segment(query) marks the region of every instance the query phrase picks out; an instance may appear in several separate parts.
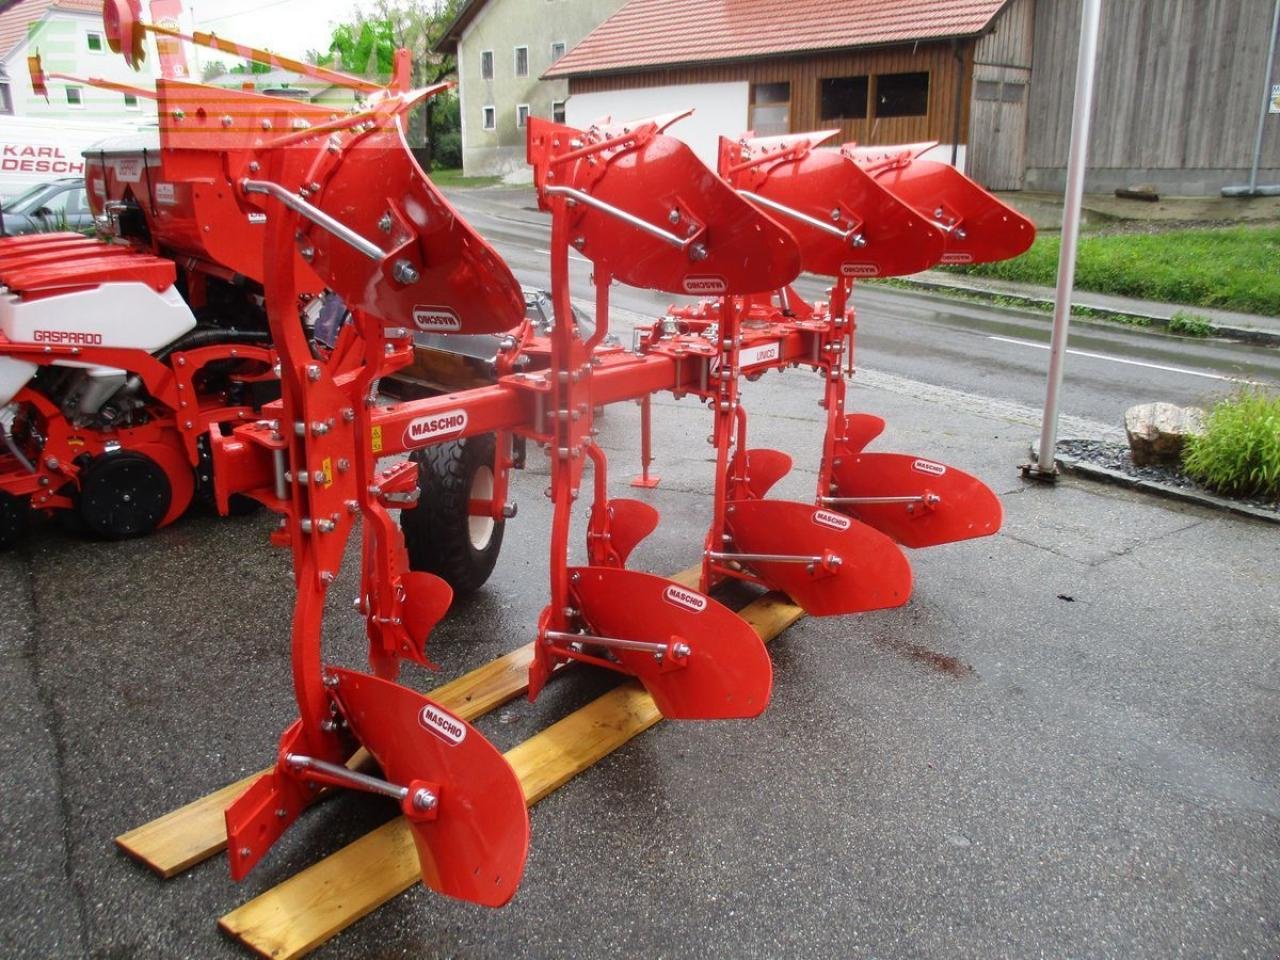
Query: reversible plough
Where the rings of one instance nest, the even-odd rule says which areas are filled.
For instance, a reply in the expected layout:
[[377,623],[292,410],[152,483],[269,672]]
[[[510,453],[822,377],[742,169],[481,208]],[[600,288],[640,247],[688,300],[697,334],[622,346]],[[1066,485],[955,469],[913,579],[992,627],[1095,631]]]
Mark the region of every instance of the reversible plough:
[[[404,112],[439,89],[410,90],[402,54],[396,78],[347,116],[322,117],[305,104],[171,79],[159,80],[160,152],[144,207],[164,193],[189,198],[208,263],[260,281],[266,329],[279,366],[280,399],[248,417],[219,408],[198,420],[221,509],[246,496],[282,514],[275,540],[293,553],[296,589],[291,645],[298,718],[282,735],[274,764],[226,806],[225,835],[232,875],[242,879],[310,804],[337,787],[382,794],[397,802],[416,849],[421,881],[438,892],[494,907],[509,901],[519,885],[529,842],[528,786],[447,697],[429,698],[396,682],[402,660],[430,666],[426,641],[458,593],[482,584],[509,517],[510,476],[526,443],[548,452],[552,506],[547,603],[518,665],[528,678],[503,689],[536,695],[571,663],[586,663],[635,679],[667,719],[754,717],[769,704],[773,670],[758,630],[711,595],[725,580],[743,581],[785,594],[806,613],[825,616],[897,607],[909,600],[913,575],[903,550],[993,534],[1001,526],[1001,504],[983,482],[924,456],[867,450],[885,425],[878,417],[845,409],[857,327],[850,300],[854,279],[908,274],[938,263],[1002,259],[1023,251],[1034,236],[1029,222],[947,166],[919,158],[926,144],[895,149],[821,148],[829,133],[721,140],[718,175],[665,130],[683,114],[579,129],[531,118],[527,146],[539,203],[549,214],[552,323],[544,330],[526,319],[524,294],[501,257],[468,225],[415,163],[403,141]],[[695,574],[673,580],[628,567],[632,551],[660,522],[647,502],[609,495],[608,458],[596,441],[596,410],[622,400],[642,402],[643,484],[651,484],[648,399],[659,392],[695,398],[709,410],[715,454],[712,517]],[[768,496],[793,463],[786,452],[750,446],[740,382],[799,365],[819,373],[827,424],[811,503]],[[412,362],[416,335],[461,336],[495,334],[494,379],[486,385],[402,402],[380,399],[379,383]],[[350,537],[362,542],[358,610],[366,624],[369,670],[338,669],[323,657],[321,619]],[[615,282],[686,297],[621,349],[610,335],[610,288]],[[112,46],[134,61],[146,30],[134,0],[107,0],[105,18]],[[570,303],[569,251],[591,262],[594,322],[581,323]],[[586,564],[569,563],[570,513],[587,493]],[[802,271],[832,280],[828,301],[809,303],[791,286]],[[83,346],[74,361],[131,370],[117,349]],[[315,315],[338,303],[340,329],[320,345]],[[6,330],[0,354],[43,362]],[[91,281],[97,291],[139,284],[135,277],[102,274]],[[260,231],[251,247],[237,239],[245,223]],[[143,255],[115,251],[111,264]],[[174,424],[192,458],[194,441]],[[378,770],[355,769],[367,755]]]

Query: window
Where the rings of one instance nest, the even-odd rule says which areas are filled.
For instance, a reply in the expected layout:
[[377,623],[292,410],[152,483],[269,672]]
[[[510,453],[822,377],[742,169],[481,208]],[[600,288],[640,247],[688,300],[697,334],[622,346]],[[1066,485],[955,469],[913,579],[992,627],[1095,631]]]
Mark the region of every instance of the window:
[[566,122],[565,118],[566,114],[565,107],[565,101],[552,101],[552,121],[562,124]]
[[140,110],[138,98],[135,94],[124,93],[123,95],[124,105],[127,110]]
[[820,80],[820,115],[822,120],[862,119],[867,117],[867,105],[869,82],[868,76],[861,76],[828,78]]
[[74,107],[83,107],[82,96],[82,92],[80,87],[72,86],[65,87],[66,93],[66,97],[68,105]]
[[516,107],[516,125],[518,129],[522,129],[526,127],[529,118],[530,108],[528,104],[518,104]]
[[974,86],[974,99],[980,101],[995,101],[1000,99],[1000,83],[997,81],[985,80],[976,80]]
[[566,44],[563,40],[551,43],[551,59],[553,63],[563,57],[566,52]]
[[751,86],[750,126],[757,136],[769,136],[790,133],[790,83],[781,83],[756,84]]
[[86,35],[87,46],[89,51],[101,54],[104,50],[103,38],[101,34],[96,32],[88,32]]
[[3,65],[0,65],[0,114],[13,114],[13,106],[9,79],[4,69]]
[[528,63],[528,46],[520,46],[514,48],[515,56],[515,77],[527,77],[529,72]]
[[1006,82],[1003,84],[1002,101],[1008,103],[1020,103],[1023,101],[1026,84],[1014,82]]
[[489,105],[482,107],[483,129],[488,130],[495,130],[496,111],[494,106]]
[[926,116],[928,111],[929,75],[926,71],[913,73],[887,74],[877,76],[875,97],[876,103],[875,116],[887,118],[892,117]]
[[494,75],[494,58],[492,50],[484,50],[481,54],[481,78],[487,80],[492,80]]

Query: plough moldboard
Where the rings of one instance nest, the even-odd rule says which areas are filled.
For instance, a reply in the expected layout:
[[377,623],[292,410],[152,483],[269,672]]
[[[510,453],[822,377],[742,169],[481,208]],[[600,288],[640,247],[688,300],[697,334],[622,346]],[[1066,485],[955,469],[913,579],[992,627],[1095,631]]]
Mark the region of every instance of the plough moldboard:
[[[166,285],[163,236],[198,237],[201,255],[182,260],[190,278],[228,271],[261,293],[268,357],[278,360],[280,399],[232,410],[215,403],[190,425],[175,391],[164,416],[193,464],[206,464],[220,510],[249,497],[282,515],[274,541],[292,552],[296,589],[291,646],[297,714],[265,771],[118,838],[121,848],[169,877],[226,848],[233,878],[245,877],[293,822],[332,790],[352,789],[389,797],[399,818],[221,919],[225,930],[267,956],[298,956],[418,879],[435,891],[496,908],[517,893],[530,840],[527,806],[658,720],[752,718],[769,705],[773,669],[763,644],[803,614],[830,616],[897,607],[909,601],[913,575],[904,550],[994,534],[1002,521],[999,501],[979,479],[923,456],[874,449],[884,421],[845,408],[857,327],[851,300],[855,279],[911,273],[934,264],[1013,257],[1032,242],[1031,224],[949,167],[921,159],[921,148],[822,148],[830,133],[723,139],[714,173],[667,130],[682,114],[580,129],[532,118],[527,144],[539,205],[550,217],[551,322],[536,323],[508,266],[417,167],[402,138],[404,112],[441,89],[410,90],[404,53],[389,87],[319,71],[368,97],[351,115],[327,116],[308,105],[166,78],[157,83],[161,159],[144,180],[159,237],[140,277],[103,269],[99,286]],[[550,461],[547,602],[524,647],[425,696],[397,682],[402,660],[431,666],[426,642],[455,597],[485,583],[511,517],[510,476],[532,444]],[[661,522],[651,503],[614,495],[594,422],[599,408],[622,401],[641,402],[642,486],[652,486],[649,397],[664,393],[696,400],[714,446],[711,519],[696,568],[668,578],[628,567],[633,551]],[[792,453],[753,446],[740,382],[792,366],[816,372],[826,422],[813,499],[789,502],[769,495],[792,466]],[[470,722],[521,693],[533,698],[578,663],[615,672],[628,682],[502,755]],[[419,338],[436,344],[490,342],[490,383],[423,398],[382,402],[378,384],[412,362]],[[350,538],[360,532],[359,612],[366,626],[368,670],[338,669],[323,657],[321,618]],[[112,48],[136,62],[147,31],[279,63],[280,57],[142,22],[137,0],[107,0],[104,19]],[[0,470],[38,492],[35,442],[54,433],[60,412],[30,386],[11,399],[32,404]],[[629,350],[609,334],[612,283],[669,292],[681,303],[636,331]],[[0,353],[11,364],[90,363],[127,372],[147,363],[123,350],[33,349],[8,324]],[[595,316],[583,319],[570,305],[569,251],[591,261]],[[49,286],[23,279],[3,250],[11,306],[48,300]],[[828,301],[806,303],[791,285],[802,270],[831,279]],[[585,564],[569,563],[571,511],[587,507]],[[729,582],[756,585],[764,595],[736,611],[714,597]],[[104,159],[103,196],[145,190]],[[59,477],[59,505],[75,505],[79,472]],[[132,441],[97,422],[96,450]],[[150,370],[159,393],[176,366]],[[152,198],[182,198],[163,218]],[[110,245],[96,259],[139,256]]]

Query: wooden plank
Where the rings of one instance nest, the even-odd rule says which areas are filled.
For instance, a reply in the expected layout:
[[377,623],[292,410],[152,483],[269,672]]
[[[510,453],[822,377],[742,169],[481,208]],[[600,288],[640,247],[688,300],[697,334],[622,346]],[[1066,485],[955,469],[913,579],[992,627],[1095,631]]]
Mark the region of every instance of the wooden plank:
[[[419,865],[409,826],[399,817],[223,916],[218,923],[222,930],[260,956],[281,960],[304,956],[393,897],[420,882]],[[530,806],[662,719],[651,697],[632,680],[600,697],[505,753],[518,776]],[[771,594],[758,599],[739,612],[767,643],[803,616],[803,611],[779,595]]]
[[[170,878],[223,851],[226,845],[224,810],[266,770],[262,770],[121,835],[115,841],[119,848],[166,879]],[[432,699],[467,721],[471,721],[525,693],[527,689],[527,670],[532,658],[533,645],[527,644],[429,692]],[[685,586],[696,587],[701,567],[693,566],[670,578]],[[351,761],[352,766],[361,765],[368,757],[361,751]]]

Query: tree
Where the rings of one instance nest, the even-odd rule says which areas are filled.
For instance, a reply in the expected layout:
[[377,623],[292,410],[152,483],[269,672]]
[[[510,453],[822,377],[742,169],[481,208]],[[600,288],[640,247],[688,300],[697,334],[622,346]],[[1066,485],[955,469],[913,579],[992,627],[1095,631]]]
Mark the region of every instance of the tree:
[[202,82],[208,83],[210,81],[226,74],[227,70],[226,64],[220,60],[215,60],[204,63],[201,73]]
[[[454,56],[436,53],[433,48],[458,13],[463,0],[373,0],[366,11],[357,9],[348,20],[335,26],[329,51],[314,62],[352,73],[386,79],[392,74],[394,51],[402,47],[410,52],[412,85],[419,88],[437,83],[457,71]],[[448,118],[450,110],[439,110],[431,99],[424,106],[414,109],[405,130],[411,146],[426,146],[428,167],[432,141],[447,133],[434,118],[438,111]]]

